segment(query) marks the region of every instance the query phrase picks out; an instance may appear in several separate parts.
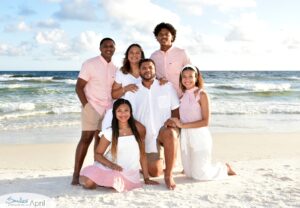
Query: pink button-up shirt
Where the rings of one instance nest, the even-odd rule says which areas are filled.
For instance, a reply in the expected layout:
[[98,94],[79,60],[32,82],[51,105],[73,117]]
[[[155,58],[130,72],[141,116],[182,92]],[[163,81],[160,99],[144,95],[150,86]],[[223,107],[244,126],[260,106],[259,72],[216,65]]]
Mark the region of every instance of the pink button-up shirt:
[[172,83],[177,92],[178,96],[182,96],[182,92],[179,86],[179,77],[181,70],[186,64],[191,64],[190,59],[187,54],[185,50],[175,47],[171,47],[171,48],[166,51],[166,52],[159,50],[155,51],[151,56],[150,58],[155,62],[156,68],[156,75],[158,79],[165,78],[170,82]]
[[107,62],[101,55],[96,57],[89,59],[83,63],[81,70],[79,74],[79,78],[84,79],[87,83],[84,89],[85,95],[88,101],[101,116],[106,110],[112,107],[112,96],[111,98],[112,85],[114,81],[115,75],[117,69],[115,65],[111,62],[107,63]]

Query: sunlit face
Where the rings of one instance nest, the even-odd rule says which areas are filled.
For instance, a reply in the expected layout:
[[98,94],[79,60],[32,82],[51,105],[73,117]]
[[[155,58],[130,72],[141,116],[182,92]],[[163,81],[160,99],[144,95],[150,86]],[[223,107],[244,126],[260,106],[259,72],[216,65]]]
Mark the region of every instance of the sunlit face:
[[189,89],[193,89],[191,88],[195,87],[195,85],[197,80],[196,73],[194,70],[187,69],[182,72],[182,84],[187,90]]
[[162,28],[164,29],[161,29],[157,36],[156,35],[157,40],[161,46],[171,46],[172,44],[173,37],[171,33],[168,29]]
[[130,107],[126,104],[121,104],[116,110],[116,117],[119,122],[124,123],[128,121],[130,117]]
[[142,53],[139,47],[135,46],[134,46],[130,48],[128,52],[128,59],[131,64],[136,64],[141,60],[142,54]]
[[140,76],[141,76],[143,80],[149,81],[155,78],[155,65],[150,61],[146,61],[148,62],[143,62],[140,67]]
[[101,55],[107,60],[111,60],[112,57],[115,51],[115,46],[114,42],[110,40],[107,40],[103,42],[100,47]]

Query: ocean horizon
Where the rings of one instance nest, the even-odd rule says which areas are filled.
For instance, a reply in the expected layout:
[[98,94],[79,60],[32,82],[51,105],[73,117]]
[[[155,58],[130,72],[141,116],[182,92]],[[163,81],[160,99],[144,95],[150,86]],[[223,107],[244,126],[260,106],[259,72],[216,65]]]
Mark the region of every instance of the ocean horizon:
[[[300,71],[204,71],[202,72],[205,83],[205,89],[208,93],[211,101],[211,120],[210,127],[213,133],[225,132],[266,133],[288,133],[299,132],[300,116]],[[29,132],[46,131],[50,129],[60,129],[67,128],[80,129],[80,116],[81,106],[78,98],[75,92],[75,85],[79,71],[0,71],[0,91],[1,95],[0,104],[0,143],[7,143],[12,142],[10,136],[8,139],[9,132]],[[30,142],[39,142],[34,140]]]

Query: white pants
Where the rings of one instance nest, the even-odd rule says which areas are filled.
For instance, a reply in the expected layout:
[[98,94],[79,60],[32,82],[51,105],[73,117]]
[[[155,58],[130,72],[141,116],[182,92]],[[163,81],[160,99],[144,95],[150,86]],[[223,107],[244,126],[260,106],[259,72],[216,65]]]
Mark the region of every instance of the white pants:
[[227,172],[227,168],[225,164],[217,163],[219,164],[213,165],[211,163],[212,137],[207,126],[206,127],[198,128],[181,129],[180,146],[181,144],[181,157],[185,175],[189,177],[193,178],[197,180],[214,180],[226,178],[228,176]]

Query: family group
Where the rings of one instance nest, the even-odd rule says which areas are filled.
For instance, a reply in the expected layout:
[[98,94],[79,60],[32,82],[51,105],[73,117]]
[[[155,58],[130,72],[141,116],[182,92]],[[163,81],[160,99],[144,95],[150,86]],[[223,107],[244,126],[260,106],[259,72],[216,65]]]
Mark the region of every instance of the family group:
[[[82,105],[81,119],[82,125],[81,137],[76,150],[72,185],[80,184],[85,188],[92,189],[98,186],[112,187],[119,192],[131,190],[142,186],[139,174],[142,174],[145,184],[156,185],[157,181],[150,179],[150,177],[157,177],[163,174],[166,187],[172,191],[177,186],[173,176],[173,171],[177,158],[177,149],[180,148],[180,156],[184,174],[188,177],[202,181],[222,179],[235,174],[230,165],[221,163],[211,164],[212,137],[208,128],[210,117],[210,106],[209,97],[204,88],[204,81],[201,73],[197,67],[193,65],[186,51],[173,45],[176,38],[176,30],[173,25],[163,22],[155,27],[153,33],[160,47],[157,51],[153,52],[150,58],[146,58],[142,47],[135,43],[130,45],[126,51],[122,66],[118,69],[112,61],[115,50],[115,41],[110,38],[103,38],[100,43],[100,55],[85,61],[82,66],[76,85],[76,92]],[[83,162],[94,137],[94,164],[82,169]]]

